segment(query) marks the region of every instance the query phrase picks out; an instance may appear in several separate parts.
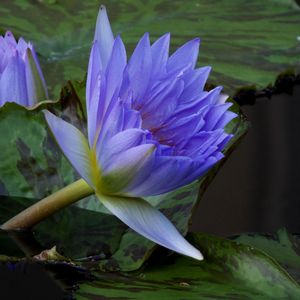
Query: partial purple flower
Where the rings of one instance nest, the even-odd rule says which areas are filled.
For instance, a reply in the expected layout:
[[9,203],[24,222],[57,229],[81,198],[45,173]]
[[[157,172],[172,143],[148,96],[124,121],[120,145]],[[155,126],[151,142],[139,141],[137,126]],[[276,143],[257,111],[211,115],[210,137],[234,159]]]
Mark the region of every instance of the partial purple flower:
[[100,201],[114,214],[134,230],[155,242],[175,251],[202,260],[202,254],[186,241],[166,217],[142,198],[165,193],[190,183],[204,174],[223,157],[222,150],[231,137],[223,129],[236,115],[228,110],[231,104],[226,103],[220,86],[208,92],[203,90],[211,67],[195,68],[199,49],[199,38],[186,43],[169,57],[169,48],[170,34],[165,34],[151,45],[147,32],[140,40],[128,62],[124,45],[120,37],[114,38],[108,19],[105,8],[101,7],[98,17],[95,38],[90,55],[86,91],[88,122],[88,139],[78,129],[46,111],[47,121],[62,150],[81,176],[93,187]]
[[17,42],[11,32],[6,32],[5,36],[0,36],[0,107],[7,102],[15,102],[24,106],[32,106],[41,100],[45,100],[48,96],[45,81],[34,49],[31,43],[26,43],[22,37]]

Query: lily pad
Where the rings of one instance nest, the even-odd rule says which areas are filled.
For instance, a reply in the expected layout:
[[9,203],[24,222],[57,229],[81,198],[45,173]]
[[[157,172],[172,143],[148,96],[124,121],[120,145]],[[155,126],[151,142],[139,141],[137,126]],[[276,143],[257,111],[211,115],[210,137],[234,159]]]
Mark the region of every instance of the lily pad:
[[286,229],[280,229],[277,233],[272,235],[268,234],[261,234],[247,233],[234,237],[234,241],[254,247],[263,251],[274,258],[285,268],[292,274],[295,279],[300,283],[300,237],[296,235],[289,234]]
[[0,143],[1,147],[0,160],[0,195],[4,195],[14,197],[33,198],[40,199],[76,180],[78,176],[63,155],[50,133],[43,115],[42,109],[46,108],[50,110],[58,111],[60,116],[68,120],[83,130],[85,121],[84,112],[76,93],[72,91],[73,87],[70,82],[62,91],[60,101],[48,101],[42,102],[37,106],[29,109],[14,103],[6,103],[0,110],[0,132],[1,138]]
[[[123,223],[113,216],[71,206],[59,212],[36,226],[33,232],[29,231],[24,231],[0,232],[0,255],[12,256],[21,258],[26,257],[31,257],[56,246],[58,253],[70,260],[86,261],[103,259],[112,255],[118,247],[122,235],[127,228]],[[2,197],[0,200],[0,222],[1,224],[14,215],[21,211],[27,206],[35,202],[35,199],[28,199],[18,198]]]
[[199,262],[191,259],[176,255],[167,258],[165,253],[161,255],[157,254],[158,259],[143,269],[137,272],[124,274],[120,273],[109,273],[93,272],[97,280],[79,285],[79,289],[75,293],[76,299],[80,300],[97,299],[155,299],[159,297],[163,299],[298,299],[300,295],[300,287],[292,278],[274,259],[257,249],[220,238],[202,234],[190,234],[189,238],[195,246],[200,248],[206,260]]
[[[227,93],[233,94],[238,89],[245,85],[255,85],[259,88],[264,88],[269,84],[274,82],[277,75],[289,68],[295,68],[299,73],[300,69],[299,52],[299,32],[300,20],[299,15],[300,9],[295,0],[261,0],[246,1],[234,0],[230,1],[220,0],[212,2],[208,0],[190,0],[187,5],[181,1],[158,0],[152,1],[121,0],[106,2],[113,28],[115,33],[121,33],[130,53],[144,32],[150,32],[153,40],[167,32],[172,32],[172,51],[186,41],[198,37],[202,38],[201,54],[199,60],[199,65],[211,65],[214,71],[210,80],[214,83],[221,83],[225,86]],[[3,3],[0,8],[0,29],[5,30],[9,29],[14,31],[16,35],[23,36],[28,40],[33,41],[39,54],[43,70],[47,81],[53,95],[57,98],[62,83],[70,79],[81,79],[86,71],[90,46],[93,38],[95,22],[99,7],[99,2],[90,0],[86,1],[73,0],[47,1],[14,0]]]

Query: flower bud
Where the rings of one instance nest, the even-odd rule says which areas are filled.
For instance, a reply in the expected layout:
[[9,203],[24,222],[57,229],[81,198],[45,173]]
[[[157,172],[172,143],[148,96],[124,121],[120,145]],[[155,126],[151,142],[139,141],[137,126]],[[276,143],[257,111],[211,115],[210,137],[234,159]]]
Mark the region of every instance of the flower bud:
[[6,32],[5,36],[0,36],[0,107],[4,105],[7,102],[14,102],[27,107],[32,106],[39,101],[47,99],[48,95],[44,78],[35,52],[32,43],[26,43],[22,37],[17,42],[11,32]]

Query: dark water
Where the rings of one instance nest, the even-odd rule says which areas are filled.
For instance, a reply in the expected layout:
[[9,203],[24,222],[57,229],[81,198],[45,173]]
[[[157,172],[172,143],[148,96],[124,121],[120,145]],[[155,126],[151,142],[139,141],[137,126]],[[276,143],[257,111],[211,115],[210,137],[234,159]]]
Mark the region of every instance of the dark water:
[[247,231],[260,232],[274,232],[281,227],[285,227],[292,233],[300,232],[300,115],[300,87],[296,86],[293,95],[282,94],[273,97],[269,100],[265,98],[260,100],[253,106],[243,106],[243,110],[252,124],[249,132],[218,174],[206,192],[194,219],[192,230],[220,234],[226,236]]

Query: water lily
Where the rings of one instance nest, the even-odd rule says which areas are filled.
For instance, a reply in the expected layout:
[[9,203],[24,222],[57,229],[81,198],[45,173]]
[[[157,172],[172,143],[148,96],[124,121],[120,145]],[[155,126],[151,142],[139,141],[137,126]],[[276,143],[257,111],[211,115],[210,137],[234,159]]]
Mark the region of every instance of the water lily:
[[205,173],[223,157],[222,150],[231,137],[224,130],[224,126],[236,116],[228,110],[231,104],[225,103],[226,97],[221,95],[221,86],[207,92],[204,88],[211,67],[195,68],[199,47],[199,38],[186,43],[169,57],[169,47],[170,35],[166,34],[150,45],[148,32],[141,38],[128,62],[124,45],[120,36],[114,37],[109,22],[105,8],[101,7],[97,22],[94,42],[91,50],[86,88],[86,94],[88,125],[88,138],[73,126],[49,112],[45,112],[46,119],[57,141],[67,158],[82,177],[93,189],[104,206],[130,227],[147,238],[165,247],[200,260],[202,256],[200,252],[186,241],[168,219],[142,197],[165,193],[192,182]]
[[15,102],[24,106],[32,106],[40,100],[43,100],[47,98],[47,91],[45,81],[40,67],[38,61],[37,56],[31,43],[26,43],[23,38],[20,38],[17,43],[12,33],[8,31],[4,36],[0,36],[0,106],[4,105],[7,102]]

